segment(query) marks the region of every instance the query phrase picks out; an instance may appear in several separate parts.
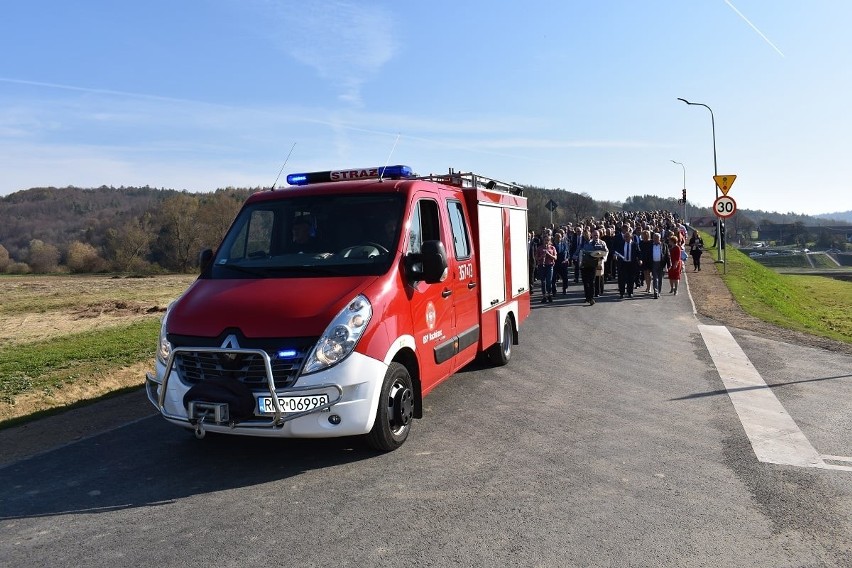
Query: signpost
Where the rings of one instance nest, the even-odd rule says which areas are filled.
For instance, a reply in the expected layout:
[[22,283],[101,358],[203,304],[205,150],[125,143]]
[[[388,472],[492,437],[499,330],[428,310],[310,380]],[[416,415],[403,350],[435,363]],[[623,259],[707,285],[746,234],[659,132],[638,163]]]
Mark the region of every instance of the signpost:
[[721,195],[714,202],[713,209],[716,216],[722,219],[725,219],[732,216],[736,211],[736,202],[732,197],[725,195]]
[[553,221],[553,212],[558,208],[558,204],[552,199],[550,199],[547,203],[545,207],[550,211],[550,222],[552,225]]
[[726,219],[732,216],[736,213],[736,203],[734,199],[727,194],[738,176],[734,174],[713,175],[714,182],[723,195],[716,197],[713,205],[714,213],[720,220],[717,224],[717,233],[716,237],[720,245],[719,252],[720,257],[724,255],[725,259],[720,258],[724,263],[724,273],[727,269],[725,247],[721,246],[723,239],[723,226],[721,220]]
[[733,174],[727,174],[723,175],[714,175],[714,180],[716,184],[725,196],[727,195],[737,176]]

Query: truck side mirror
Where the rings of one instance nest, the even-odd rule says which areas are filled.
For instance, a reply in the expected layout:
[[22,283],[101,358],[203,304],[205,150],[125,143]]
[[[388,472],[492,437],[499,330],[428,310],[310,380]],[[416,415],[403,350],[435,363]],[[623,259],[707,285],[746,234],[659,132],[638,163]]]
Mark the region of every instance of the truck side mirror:
[[203,273],[213,258],[213,252],[210,248],[202,250],[199,254],[198,259],[200,270]]
[[414,281],[423,281],[429,284],[438,283],[444,281],[448,274],[447,254],[443,243],[439,240],[426,241],[422,244],[420,253],[412,253],[406,256],[406,267],[409,278]]

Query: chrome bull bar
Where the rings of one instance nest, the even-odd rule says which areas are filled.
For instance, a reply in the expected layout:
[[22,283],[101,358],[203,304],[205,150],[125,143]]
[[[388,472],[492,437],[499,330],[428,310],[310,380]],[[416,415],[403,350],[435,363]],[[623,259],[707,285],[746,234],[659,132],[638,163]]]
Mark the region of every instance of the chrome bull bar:
[[[286,422],[314,413],[328,410],[342,400],[343,390],[341,386],[334,383],[291,387],[284,389],[276,389],[271,360],[269,354],[262,350],[246,348],[226,349],[218,347],[178,347],[173,349],[167,361],[162,381],[158,381],[156,376],[146,371],[146,380],[160,385],[160,389],[155,405],[164,418],[196,425],[196,435],[203,437],[203,423],[206,415],[199,419],[179,415],[168,412],[165,407],[166,395],[176,356],[182,352],[203,353],[211,353],[231,355],[244,354],[260,356],[263,361],[267,380],[268,391],[274,407],[274,413],[268,422],[262,421],[244,422],[239,425],[245,428],[282,428]],[[279,402],[278,398],[289,394],[323,390],[333,390],[337,392],[336,398],[330,397],[328,402],[308,410],[291,413],[285,413]],[[236,427],[236,423],[232,420],[229,424],[231,428]],[[149,394],[149,399],[154,403],[153,397]]]

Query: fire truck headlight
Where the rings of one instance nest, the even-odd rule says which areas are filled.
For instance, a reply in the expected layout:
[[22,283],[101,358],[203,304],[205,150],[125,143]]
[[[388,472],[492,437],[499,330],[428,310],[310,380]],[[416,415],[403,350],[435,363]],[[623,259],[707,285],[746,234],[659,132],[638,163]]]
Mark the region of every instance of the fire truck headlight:
[[157,360],[164,365],[166,364],[172,349],[171,343],[168,341],[166,331],[167,320],[171,308],[171,304],[167,309],[162,321],[156,353]]
[[359,295],[340,311],[326,329],[307,358],[303,374],[313,373],[335,365],[344,359],[353,351],[364,332],[372,316],[372,306],[365,296]]

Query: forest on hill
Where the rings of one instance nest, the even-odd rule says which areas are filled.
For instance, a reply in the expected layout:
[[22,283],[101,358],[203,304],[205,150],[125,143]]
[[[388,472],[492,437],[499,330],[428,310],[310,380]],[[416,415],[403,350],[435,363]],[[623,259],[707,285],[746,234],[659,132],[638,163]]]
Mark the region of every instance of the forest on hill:
[[[105,272],[143,273],[164,272],[187,272],[196,268],[199,250],[216,247],[245,199],[262,188],[228,188],[202,193],[143,187],[101,187],[95,188],[62,187],[35,188],[14,193],[0,198],[0,273]],[[589,194],[526,186],[523,193],[528,199],[530,228],[536,229],[549,224],[562,225],[593,217],[600,219],[608,211],[632,211],[665,210],[683,212],[683,205],[675,199],[648,195],[630,197],[624,203],[594,200]],[[737,230],[746,233],[760,224],[799,223],[806,225],[829,225],[838,221],[801,215],[773,213],[761,211],[742,211],[737,214]],[[688,217],[712,217],[712,210],[691,207],[688,203]],[[557,205],[552,211],[545,206],[551,201]]]
[[255,190],[227,188],[208,193],[192,193],[146,187],[102,187],[91,189],[73,187],[55,188],[38,188],[17,192],[0,199],[0,273],[46,273],[59,271],[82,272],[186,272],[195,267],[200,249],[216,247],[242,203]]

